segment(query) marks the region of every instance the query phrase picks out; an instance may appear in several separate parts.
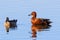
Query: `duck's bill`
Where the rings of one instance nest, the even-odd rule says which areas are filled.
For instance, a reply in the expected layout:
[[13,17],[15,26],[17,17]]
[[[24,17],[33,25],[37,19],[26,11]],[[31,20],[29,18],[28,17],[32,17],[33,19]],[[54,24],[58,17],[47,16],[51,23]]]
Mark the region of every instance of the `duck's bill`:
[[31,14],[27,15],[30,16],[31,16]]

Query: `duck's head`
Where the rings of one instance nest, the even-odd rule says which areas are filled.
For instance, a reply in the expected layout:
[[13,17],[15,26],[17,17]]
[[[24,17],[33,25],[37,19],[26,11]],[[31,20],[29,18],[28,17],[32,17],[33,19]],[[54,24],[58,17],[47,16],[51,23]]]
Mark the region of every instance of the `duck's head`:
[[10,18],[6,17],[6,22],[10,20],[8,19]]
[[34,17],[36,18],[37,15],[35,11],[34,11],[30,14],[28,15]]

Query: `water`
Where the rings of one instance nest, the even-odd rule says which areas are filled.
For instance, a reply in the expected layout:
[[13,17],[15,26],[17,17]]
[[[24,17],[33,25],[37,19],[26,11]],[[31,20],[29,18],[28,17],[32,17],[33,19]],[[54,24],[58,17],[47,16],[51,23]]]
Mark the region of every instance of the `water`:
[[[49,29],[51,31],[45,31],[37,32],[37,35],[36,40],[60,40],[60,17],[59,19],[60,15],[60,0],[0,0],[0,40],[33,40],[31,36],[32,36],[31,31],[31,25],[30,18],[32,18],[27,15],[29,14],[33,11],[36,11],[38,16],[36,17],[41,18],[48,18],[54,23],[50,24],[53,26]],[[4,24],[6,16],[7,17],[9,17],[11,19],[17,19],[18,20],[17,25],[18,26],[16,30],[10,30],[8,34],[7,33],[5,30]]]

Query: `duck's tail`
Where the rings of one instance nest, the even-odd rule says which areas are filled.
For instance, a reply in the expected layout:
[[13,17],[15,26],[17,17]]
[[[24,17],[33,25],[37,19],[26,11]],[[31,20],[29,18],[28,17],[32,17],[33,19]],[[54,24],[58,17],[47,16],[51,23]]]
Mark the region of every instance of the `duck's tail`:
[[50,28],[51,27],[50,23],[53,23],[49,20],[51,19],[43,19],[43,25],[47,25],[46,29]]

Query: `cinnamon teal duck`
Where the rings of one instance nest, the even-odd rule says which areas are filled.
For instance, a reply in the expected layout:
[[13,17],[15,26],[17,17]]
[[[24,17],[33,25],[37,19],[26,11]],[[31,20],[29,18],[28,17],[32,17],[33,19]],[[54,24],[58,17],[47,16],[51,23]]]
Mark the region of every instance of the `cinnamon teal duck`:
[[[51,25],[49,24],[51,23],[50,19],[38,18],[37,19],[37,14],[34,10],[31,14],[28,15],[31,16],[32,16],[31,21],[32,25],[38,25],[47,26],[48,29]],[[45,28],[44,26],[43,28]]]
[[50,23],[52,23],[50,20],[50,19],[38,18],[37,19],[37,14],[34,10],[31,14],[28,15],[31,16],[32,16],[31,20],[32,26],[31,25],[32,34],[33,39],[34,38],[38,37],[36,36],[37,32],[38,31],[42,31],[42,29],[47,29],[51,27]]

